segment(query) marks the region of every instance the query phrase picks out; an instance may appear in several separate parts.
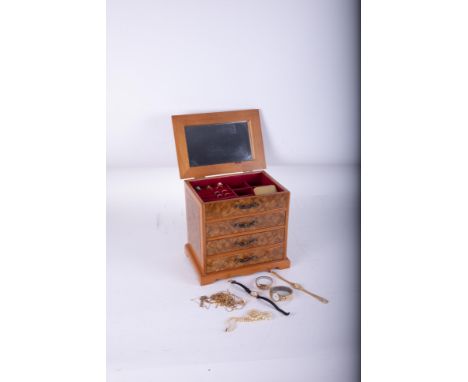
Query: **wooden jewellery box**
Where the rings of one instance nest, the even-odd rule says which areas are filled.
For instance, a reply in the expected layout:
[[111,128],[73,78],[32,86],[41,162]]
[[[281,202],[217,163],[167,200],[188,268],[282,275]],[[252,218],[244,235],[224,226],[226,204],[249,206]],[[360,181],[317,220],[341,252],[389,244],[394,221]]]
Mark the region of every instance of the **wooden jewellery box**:
[[185,253],[191,259],[199,277],[201,285],[212,283],[217,280],[277,268],[286,268],[290,266],[290,261],[287,257],[287,239],[290,192],[262,169],[266,168],[258,109],[236,111],[172,116],[180,176],[185,182],[185,192],[188,238],[188,242],[185,246]]

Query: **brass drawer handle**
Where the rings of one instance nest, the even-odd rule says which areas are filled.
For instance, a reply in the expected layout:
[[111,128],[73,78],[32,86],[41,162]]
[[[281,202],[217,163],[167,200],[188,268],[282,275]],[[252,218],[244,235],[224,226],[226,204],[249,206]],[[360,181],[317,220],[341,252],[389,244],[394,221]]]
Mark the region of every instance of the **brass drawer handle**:
[[252,238],[248,240],[246,240],[235,242],[235,245],[238,246],[242,247],[247,246],[256,242],[257,240],[256,238]]
[[249,228],[255,225],[258,222],[255,220],[253,220],[249,222],[241,222],[235,223],[232,225],[236,228]]
[[236,208],[243,210],[248,209],[254,208],[259,206],[259,203],[255,202],[247,204],[236,204],[235,207]]
[[252,255],[254,256],[249,256],[241,258],[236,259],[237,262],[240,263],[246,263],[254,260],[257,259],[257,256]]

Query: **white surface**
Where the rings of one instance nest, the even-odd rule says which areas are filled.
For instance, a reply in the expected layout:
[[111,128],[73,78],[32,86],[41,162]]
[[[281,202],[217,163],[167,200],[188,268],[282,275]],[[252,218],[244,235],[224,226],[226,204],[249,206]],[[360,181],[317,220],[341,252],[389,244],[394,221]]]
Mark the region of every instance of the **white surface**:
[[[270,311],[268,306],[250,298],[240,290],[235,293],[250,300],[245,309],[231,313],[219,309],[201,310],[191,299],[228,288],[235,291],[225,280],[203,287],[199,286],[192,265],[182,252],[186,239],[186,226],[183,187],[176,168],[129,170],[112,170],[108,172],[107,279],[108,378],[110,382],[135,381],[240,381],[357,381],[359,370],[359,275],[358,167],[347,166],[294,167],[273,167],[268,172],[287,187],[292,193],[291,203],[288,254],[293,266],[281,272],[284,276],[329,299],[331,304],[324,305],[305,295],[296,292],[294,300],[281,305],[292,314],[287,318],[276,312],[272,321],[239,324],[233,333],[224,333],[224,323],[229,316],[242,314],[252,307]],[[254,275],[236,278],[251,285]]]
[[171,127],[171,115],[250,108],[261,108],[265,149],[269,165],[291,163],[358,163],[359,116],[359,2],[355,0],[235,0],[107,0],[107,77],[108,81],[107,114],[107,166],[173,166],[176,155],[172,134],[165,134]]

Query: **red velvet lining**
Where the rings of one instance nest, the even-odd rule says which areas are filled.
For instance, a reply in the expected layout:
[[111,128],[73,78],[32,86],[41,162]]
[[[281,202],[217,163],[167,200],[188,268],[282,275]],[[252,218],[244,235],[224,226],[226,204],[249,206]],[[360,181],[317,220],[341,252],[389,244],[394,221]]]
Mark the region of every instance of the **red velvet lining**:
[[[285,190],[262,172],[258,173],[244,174],[211,178],[207,179],[190,181],[190,183],[202,199],[207,202],[210,201],[221,200],[254,195],[253,188],[257,186],[270,185],[275,185],[278,192],[282,192]],[[221,181],[222,185],[218,185]]]

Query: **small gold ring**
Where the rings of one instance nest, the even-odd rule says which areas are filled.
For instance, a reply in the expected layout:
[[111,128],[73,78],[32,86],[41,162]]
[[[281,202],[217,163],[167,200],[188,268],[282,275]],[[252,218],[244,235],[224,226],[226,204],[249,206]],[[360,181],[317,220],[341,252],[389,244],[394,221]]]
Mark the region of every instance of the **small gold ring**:
[[256,278],[255,283],[258,288],[262,290],[267,290],[271,287],[273,283],[273,279],[271,277],[267,276],[260,276]]

